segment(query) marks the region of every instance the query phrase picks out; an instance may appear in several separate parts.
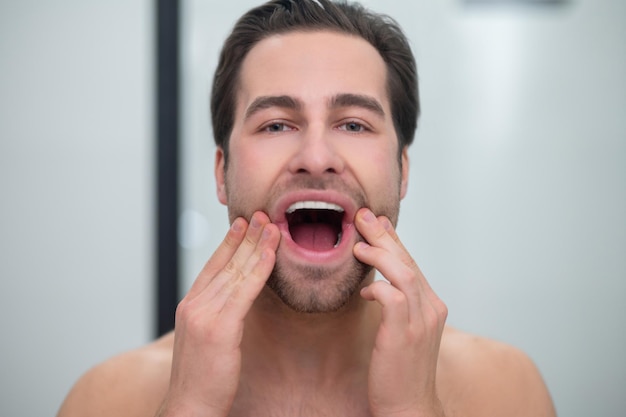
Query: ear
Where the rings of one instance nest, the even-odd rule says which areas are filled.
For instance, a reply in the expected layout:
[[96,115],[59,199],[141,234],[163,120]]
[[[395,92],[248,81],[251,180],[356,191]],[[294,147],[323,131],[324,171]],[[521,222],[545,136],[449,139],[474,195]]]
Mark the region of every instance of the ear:
[[216,151],[215,160],[215,171],[214,171],[216,183],[217,193],[218,199],[223,205],[227,205],[227,198],[225,178],[225,158],[223,149],[219,146]]
[[409,171],[409,163],[408,150],[408,146],[405,146],[402,152],[401,157],[401,181],[400,198],[403,199],[407,192],[408,187]]

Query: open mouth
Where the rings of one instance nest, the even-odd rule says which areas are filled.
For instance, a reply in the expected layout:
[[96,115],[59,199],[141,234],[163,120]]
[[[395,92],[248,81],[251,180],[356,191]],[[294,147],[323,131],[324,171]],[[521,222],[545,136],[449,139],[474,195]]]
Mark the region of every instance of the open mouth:
[[343,208],[335,204],[319,201],[302,201],[292,204],[286,211],[286,216],[289,232],[293,241],[299,246],[305,249],[321,252],[331,250],[337,247],[341,241],[343,220],[345,212]]

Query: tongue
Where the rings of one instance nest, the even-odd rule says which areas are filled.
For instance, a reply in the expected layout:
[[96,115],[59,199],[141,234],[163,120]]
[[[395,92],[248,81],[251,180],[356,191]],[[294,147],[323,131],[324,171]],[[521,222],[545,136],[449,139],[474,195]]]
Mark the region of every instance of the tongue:
[[291,237],[298,245],[306,249],[317,251],[325,251],[333,249],[337,242],[337,233],[331,225],[324,223],[301,223],[290,228]]

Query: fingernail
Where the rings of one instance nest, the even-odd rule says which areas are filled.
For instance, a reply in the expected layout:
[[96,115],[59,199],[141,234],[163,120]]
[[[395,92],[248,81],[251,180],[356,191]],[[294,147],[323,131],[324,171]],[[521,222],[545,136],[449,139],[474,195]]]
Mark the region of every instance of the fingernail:
[[237,233],[242,231],[243,229],[243,227],[242,222],[240,218],[238,218],[232,223],[231,227],[232,231],[237,232]]
[[383,227],[388,231],[393,229],[393,225],[391,223],[389,219],[385,219],[383,223]]
[[366,222],[370,223],[374,221],[376,219],[374,215],[370,210],[366,210],[364,214],[363,215],[363,220]]
[[257,228],[261,226],[261,222],[253,215],[251,219],[250,224],[252,227]]
[[362,241],[355,243],[355,250],[358,251],[366,249],[369,245],[366,243]]

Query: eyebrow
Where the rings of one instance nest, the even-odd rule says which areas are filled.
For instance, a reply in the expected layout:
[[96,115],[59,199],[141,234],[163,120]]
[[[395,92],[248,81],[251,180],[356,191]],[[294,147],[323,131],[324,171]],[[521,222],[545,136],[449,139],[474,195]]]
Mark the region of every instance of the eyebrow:
[[276,107],[295,110],[300,110],[302,107],[301,103],[292,97],[285,95],[281,95],[279,96],[261,96],[255,99],[246,110],[244,120],[252,117],[256,113],[267,108]]
[[330,102],[330,108],[353,107],[360,107],[373,112],[383,117],[385,116],[385,112],[380,102],[371,96],[357,94],[346,93],[342,94],[339,94],[333,97]]
[[[330,100],[329,105],[330,109],[335,109],[345,107],[360,107],[373,112],[384,118],[385,112],[379,101],[370,96],[358,94],[346,93],[334,95]],[[267,108],[276,107],[299,111],[303,107],[300,101],[288,95],[280,95],[276,96],[261,96],[256,98],[247,108],[244,116],[244,120],[248,119],[258,112]]]

